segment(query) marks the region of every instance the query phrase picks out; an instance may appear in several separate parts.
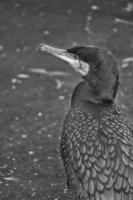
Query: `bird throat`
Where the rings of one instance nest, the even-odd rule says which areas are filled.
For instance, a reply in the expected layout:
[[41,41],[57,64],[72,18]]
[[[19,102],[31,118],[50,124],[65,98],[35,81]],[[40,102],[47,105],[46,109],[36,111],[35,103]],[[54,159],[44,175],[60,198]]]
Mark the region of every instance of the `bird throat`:
[[114,99],[112,97],[111,91],[107,91],[107,92],[105,91],[97,92],[89,86],[87,82],[85,81],[80,82],[77,86],[76,86],[74,91],[72,95],[72,99],[71,103],[74,105],[75,104],[86,104],[86,103],[103,106],[107,106],[113,103],[114,101]]

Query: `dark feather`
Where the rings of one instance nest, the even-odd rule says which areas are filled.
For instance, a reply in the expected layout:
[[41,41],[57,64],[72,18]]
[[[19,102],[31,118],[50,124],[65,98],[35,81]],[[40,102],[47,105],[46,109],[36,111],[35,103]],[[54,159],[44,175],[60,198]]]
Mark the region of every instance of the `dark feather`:
[[[78,196],[86,196],[86,198],[81,198],[81,200],[87,200],[87,198],[92,197],[96,200],[120,200],[133,199],[132,188],[133,190],[133,169],[132,140],[128,139],[131,137],[132,139],[132,133],[128,127],[129,125],[126,118],[119,109],[113,105],[110,107],[106,107],[101,113],[101,117],[102,115],[100,130],[97,122],[94,118],[92,113],[84,107],[78,107],[78,109],[75,108],[67,115],[63,130],[61,144],[61,150],[69,186],[73,191],[77,190],[79,184],[80,186],[80,191],[78,191]],[[82,126],[82,122],[81,118],[84,118],[84,127],[87,135],[86,139],[83,143],[83,138],[84,132],[79,128]],[[122,128],[124,132],[128,131],[127,135],[125,134],[126,139],[123,138],[123,133],[121,130]],[[71,119],[71,112],[76,114]],[[92,124],[91,130],[88,124]],[[71,138],[77,141],[75,143]],[[107,142],[105,144],[105,138]],[[108,116],[108,119],[105,117]]]

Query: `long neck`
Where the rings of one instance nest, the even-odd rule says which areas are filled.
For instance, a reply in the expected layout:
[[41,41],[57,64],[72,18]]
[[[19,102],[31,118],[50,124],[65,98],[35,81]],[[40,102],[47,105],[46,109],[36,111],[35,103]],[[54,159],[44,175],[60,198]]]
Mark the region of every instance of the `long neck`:
[[110,98],[105,98],[107,99],[101,98],[103,97],[99,95],[94,93],[92,88],[90,87],[86,81],[82,81],[84,82],[81,82],[76,86],[72,96],[71,104],[73,105],[76,104],[83,104],[90,103],[96,105],[101,105],[103,106],[111,104],[114,102],[114,99]]
[[88,82],[89,88],[90,86],[90,91],[94,94],[94,98],[97,102],[97,100],[104,102],[105,101],[114,101],[118,87],[119,83],[119,76],[116,62],[111,58],[113,57],[107,57],[106,59],[105,55],[101,60],[96,63],[92,65],[91,64],[90,70],[88,74],[85,78],[86,82]]

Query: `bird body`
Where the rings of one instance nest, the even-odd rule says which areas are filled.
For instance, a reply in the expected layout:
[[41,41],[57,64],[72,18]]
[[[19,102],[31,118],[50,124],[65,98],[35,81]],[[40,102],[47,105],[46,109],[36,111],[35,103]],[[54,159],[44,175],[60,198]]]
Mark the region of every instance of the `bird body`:
[[122,112],[120,108],[113,104],[106,106],[102,108],[100,107],[97,114],[93,112],[95,112],[92,105],[88,103],[82,105],[78,104],[73,106],[66,117],[63,128],[61,143],[61,151],[62,157],[64,161],[65,170],[67,175],[68,185],[74,192],[77,200],[133,200],[133,130],[126,117]]
[[63,127],[60,147],[66,174],[68,187],[72,190],[75,195],[75,200],[133,200],[133,127],[130,123],[126,115],[122,112],[120,107],[115,104],[115,99],[119,83],[119,75],[116,62],[113,56],[101,49],[93,47],[76,47],[67,50],[63,50],[51,47],[47,45],[42,45],[40,50],[46,51],[70,63],[73,67],[82,77],[84,81],[78,84],[73,92],[70,109],[65,119]]

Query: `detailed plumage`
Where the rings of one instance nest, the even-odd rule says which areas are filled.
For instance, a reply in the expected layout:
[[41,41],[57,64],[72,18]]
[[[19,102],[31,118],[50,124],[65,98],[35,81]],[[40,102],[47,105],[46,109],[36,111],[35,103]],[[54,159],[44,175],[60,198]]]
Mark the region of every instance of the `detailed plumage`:
[[[116,105],[114,101],[119,83],[119,76],[116,62],[112,56],[101,49],[90,47],[76,47],[65,51],[54,50],[53,54],[64,59],[64,54],[67,58],[66,60],[76,67],[76,71],[82,74],[84,81],[78,84],[75,89],[72,96],[71,106],[64,122],[61,141],[61,154],[63,159],[67,180],[68,187],[72,190],[75,195],[75,200],[133,200],[133,128],[126,116],[122,111],[120,107]],[[76,61],[74,64],[70,61],[70,58]],[[79,60],[79,65],[75,63]],[[88,69],[86,64],[90,67]],[[51,48],[49,52],[51,53]]]
[[100,122],[96,118],[94,112],[88,105],[79,105],[71,108],[65,120],[63,130],[61,144],[61,150],[68,182],[69,188],[73,189],[76,194],[77,199],[82,200],[133,200],[133,136],[133,130],[127,120],[126,116],[121,112],[120,108],[116,107],[115,105],[107,106],[100,111]]

